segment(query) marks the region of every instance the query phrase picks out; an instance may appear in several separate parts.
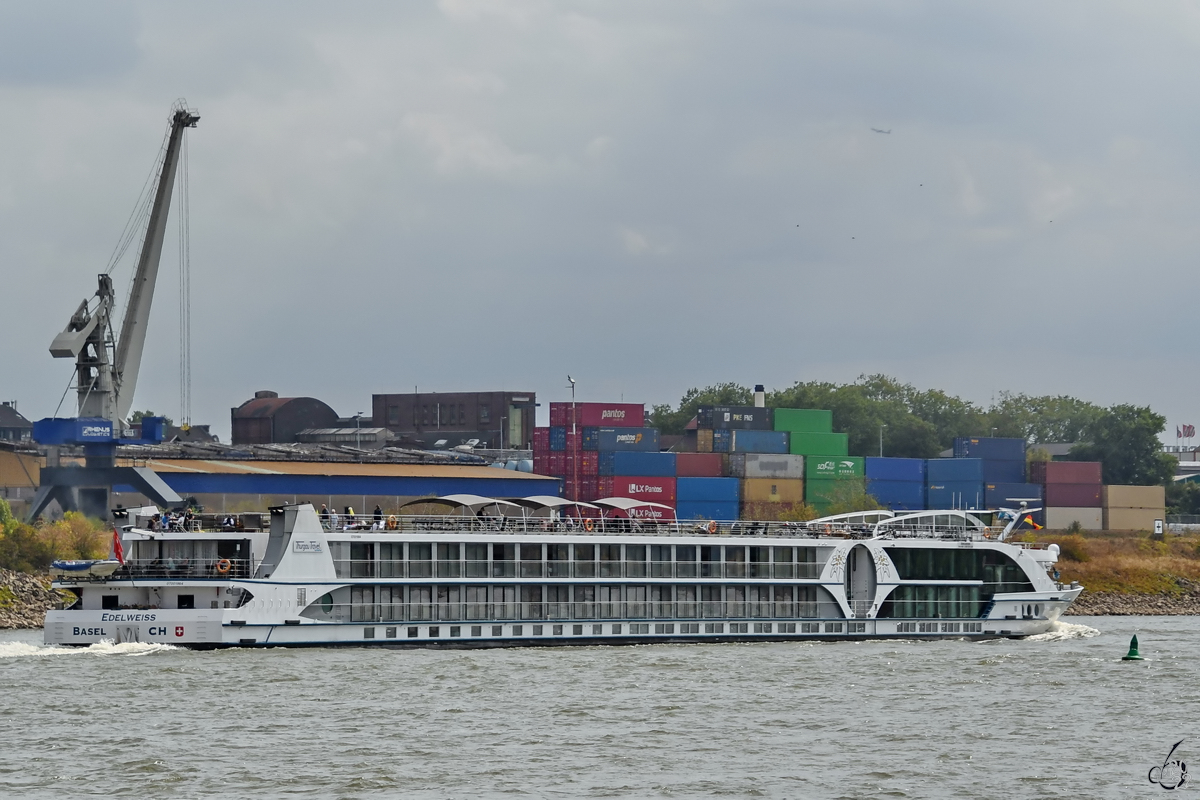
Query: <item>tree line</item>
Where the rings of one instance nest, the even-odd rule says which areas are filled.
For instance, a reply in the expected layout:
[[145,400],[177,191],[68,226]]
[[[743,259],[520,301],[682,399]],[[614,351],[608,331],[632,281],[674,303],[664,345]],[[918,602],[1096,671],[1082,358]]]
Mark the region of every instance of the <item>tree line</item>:
[[[886,375],[864,375],[852,383],[840,384],[820,381],[798,382],[787,388],[766,392],[766,405],[770,408],[814,408],[832,410],[834,430],[848,434],[850,455],[880,455],[880,433],[885,457],[934,458],[953,445],[954,438],[988,436],[1022,438],[1029,444],[1031,458],[1045,460],[1050,457],[1037,445],[1051,443],[1072,443],[1071,460],[1101,461],[1106,484],[1163,485],[1171,483],[1176,460],[1162,452],[1158,436],[1165,428],[1166,418],[1147,407],[1119,404],[1107,408],[1069,396],[1036,396],[1003,392],[986,408],[939,390],[922,390]],[[676,408],[666,404],[652,406],[649,424],[668,434],[681,434],[701,405],[750,405],[753,401],[753,389],[736,383],[724,383],[686,391]]]

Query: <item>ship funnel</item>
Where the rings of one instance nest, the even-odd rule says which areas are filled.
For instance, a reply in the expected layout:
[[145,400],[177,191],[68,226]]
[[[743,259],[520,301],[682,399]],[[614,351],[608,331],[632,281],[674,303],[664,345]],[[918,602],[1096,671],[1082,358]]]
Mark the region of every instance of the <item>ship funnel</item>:
[[759,384],[754,386],[754,407],[761,408],[765,408],[765,390],[763,385]]

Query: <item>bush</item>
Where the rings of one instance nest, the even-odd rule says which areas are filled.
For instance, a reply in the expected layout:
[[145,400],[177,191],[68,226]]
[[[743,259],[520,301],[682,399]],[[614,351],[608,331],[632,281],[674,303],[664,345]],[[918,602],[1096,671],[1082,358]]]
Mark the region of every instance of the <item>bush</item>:
[[1078,562],[1086,562],[1091,559],[1087,551],[1086,540],[1081,536],[1076,534],[1059,538],[1055,540],[1060,549],[1060,557],[1064,560]]
[[6,503],[0,500],[0,520],[8,512],[0,542],[0,567],[25,572],[37,572],[47,570],[53,560],[88,559],[103,558],[108,555],[110,533],[108,527],[98,520],[92,520],[77,512],[68,512],[63,519],[35,527],[13,519]]

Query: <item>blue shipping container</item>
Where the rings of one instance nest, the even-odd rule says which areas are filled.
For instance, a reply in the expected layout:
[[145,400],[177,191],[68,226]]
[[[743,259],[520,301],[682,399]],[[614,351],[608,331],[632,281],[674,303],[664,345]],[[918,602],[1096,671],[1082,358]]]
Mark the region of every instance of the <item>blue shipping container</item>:
[[582,428],[581,442],[580,446],[582,450],[591,451],[595,451],[599,449],[599,428],[590,426]]
[[700,520],[733,521],[738,519],[738,502],[707,502],[689,501],[678,503],[676,509],[677,519],[681,521]]
[[948,509],[979,509],[984,507],[984,484],[980,482],[957,482],[935,483],[931,481],[927,488],[926,495],[927,508],[931,510]]
[[676,498],[678,502],[731,502],[736,505],[740,498],[739,480],[735,478],[691,477],[677,478],[676,485]]
[[962,482],[966,481],[984,483],[982,459],[972,458],[954,459],[931,459],[927,461],[926,472],[927,485],[942,483]]
[[924,484],[926,473],[926,463],[924,459],[867,457],[865,461],[865,475],[868,480],[875,479],[883,481],[918,482]]
[[955,439],[954,448],[954,458],[981,458],[986,460],[1009,461],[1019,460],[1024,462],[1026,455],[1026,443],[1024,439],[1014,438],[960,437]]
[[728,430],[718,430],[713,430],[713,452],[724,453],[729,453],[732,439],[732,431]]
[[926,490],[923,482],[905,481],[879,480],[867,478],[866,491],[885,507],[894,510],[924,510],[926,503]]
[[[782,431],[756,430],[743,430],[731,431],[729,452],[738,453],[752,453],[785,454],[789,453],[789,433]],[[714,444],[716,438],[714,433]]]
[[612,453],[612,474],[619,476],[641,476],[674,477],[676,469],[676,459],[674,453],[664,452],[632,452],[618,451]]
[[1026,462],[1022,460],[1013,461],[983,460],[983,479],[985,483],[1025,483]]
[[564,451],[566,448],[566,428],[563,426],[552,426],[549,430],[549,446],[551,451]]
[[1020,500],[1027,500],[1030,506],[1042,505],[1042,486],[1037,484],[1013,483],[985,483],[985,503],[988,508],[1004,507],[1011,508],[1018,508]]
[[599,450],[604,451],[659,451],[659,430],[652,428],[598,428],[598,434]]
[[614,458],[616,453],[612,451],[600,451],[598,454],[599,458],[598,465],[598,474],[601,476],[614,476]]

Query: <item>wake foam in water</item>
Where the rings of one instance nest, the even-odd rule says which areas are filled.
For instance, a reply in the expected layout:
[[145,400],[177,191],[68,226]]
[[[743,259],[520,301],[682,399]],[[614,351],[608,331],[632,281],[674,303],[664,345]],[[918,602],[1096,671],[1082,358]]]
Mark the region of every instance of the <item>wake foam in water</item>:
[[1100,635],[1100,631],[1087,625],[1068,623],[1057,620],[1049,631],[1028,637],[1026,641],[1060,641],[1090,638]]
[[56,645],[46,645],[21,642],[0,642],[0,659],[9,658],[38,657],[83,654],[100,655],[122,655],[139,656],[180,649],[172,645],[149,643],[126,643],[118,644],[106,640],[86,647],[68,647]]

